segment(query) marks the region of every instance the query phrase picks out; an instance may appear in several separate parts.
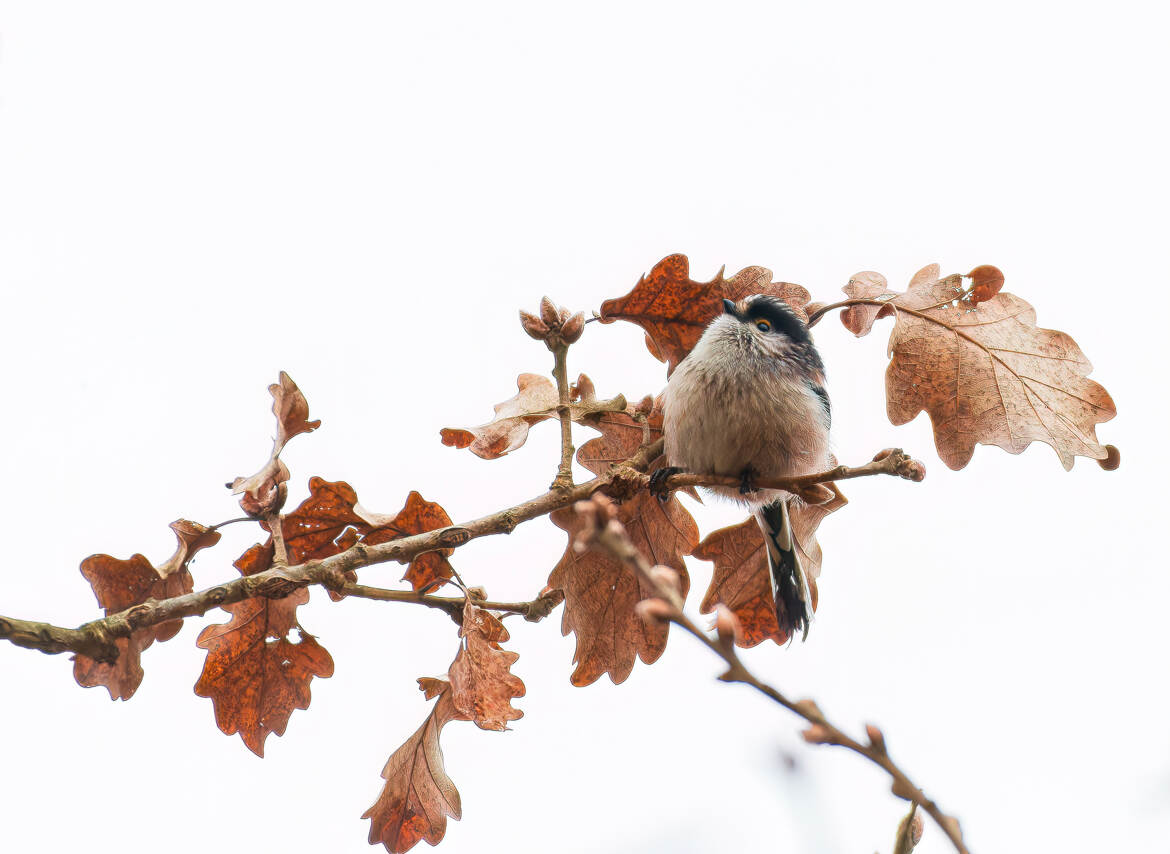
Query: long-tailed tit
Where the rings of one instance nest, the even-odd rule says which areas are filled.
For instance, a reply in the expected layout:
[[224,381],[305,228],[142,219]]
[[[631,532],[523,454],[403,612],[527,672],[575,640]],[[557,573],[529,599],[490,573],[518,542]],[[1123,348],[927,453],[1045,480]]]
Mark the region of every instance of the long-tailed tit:
[[829,461],[830,402],[824,387],[824,367],[805,324],[784,301],[765,295],[750,295],[738,303],[723,299],[724,313],[711,322],[694,348],[671,375],[663,397],[666,467],[656,471],[650,488],[661,495],[665,477],[680,471],[738,477],[740,488],[710,487],[711,491],[748,503],[764,535],[779,628],[793,637],[798,630],[806,638],[812,613],[808,579],[799,559],[789,521],[789,492],[755,489],[755,480],[798,476],[826,469]]

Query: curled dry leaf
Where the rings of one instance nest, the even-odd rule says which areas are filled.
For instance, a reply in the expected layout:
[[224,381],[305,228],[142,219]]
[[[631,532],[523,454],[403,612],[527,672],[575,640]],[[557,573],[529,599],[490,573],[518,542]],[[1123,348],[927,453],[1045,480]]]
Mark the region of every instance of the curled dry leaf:
[[[570,681],[577,686],[589,685],[606,672],[615,684],[627,679],[637,658],[648,664],[655,662],[665,648],[669,626],[645,622],[634,609],[638,602],[655,594],[626,565],[595,549],[579,553],[572,546],[588,522],[568,507],[551,513],[552,522],[568,533],[568,546],[549,578],[549,586],[563,589],[566,600],[561,632],[576,634],[575,668]],[[681,596],[685,598],[690,583],[683,559],[699,543],[697,524],[675,496],[661,503],[644,490],[616,506],[617,517],[626,528],[635,546],[653,563],[665,565],[678,573]],[[627,412],[606,414],[596,423],[603,436],[587,441],[578,451],[578,462],[596,474],[602,474],[611,464],[628,459],[641,447],[644,427]],[[650,416],[651,439],[661,435],[661,412]]]
[[[540,422],[557,416],[559,396],[555,385],[544,375],[524,373],[517,378],[518,392],[514,397],[495,406],[495,417],[488,423],[468,429],[456,428],[445,428],[440,431],[443,444],[461,449],[466,447],[483,459],[497,459],[519,448],[525,443],[530,428]],[[597,400],[592,382],[583,373],[576,384],[577,392],[570,407],[570,418],[578,422],[595,420],[606,412],[625,410],[626,399],[620,395],[609,400]]]
[[[194,583],[187,566],[197,552],[218,543],[221,534],[197,523],[181,519],[170,524],[178,541],[175,553],[156,569],[139,553],[124,561],[102,554],[90,556],[81,563],[81,572],[90,583],[107,616],[152,599],[166,599],[192,592]],[[144,674],[141,664],[141,653],[155,641],[161,642],[173,638],[181,628],[183,620],[173,620],[133,632],[129,637],[114,640],[120,654],[114,662],[100,662],[83,655],[74,655],[74,678],[84,687],[105,686],[114,700],[128,700],[140,685]]]
[[[736,642],[741,647],[750,648],[770,639],[783,646],[789,636],[779,629],[762,534],[754,517],[741,523],[712,532],[694,550],[693,557],[714,562],[712,581],[700,605],[700,613],[709,614],[721,603],[727,606],[738,621],[740,629]],[[815,534],[824,517],[848,503],[833,484],[836,497],[821,505],[806,505],[794,502],[790,512],[791,523],[801,561],[808,574],[813,610],[817,608],[819,596],[816,581],[820,574],[822,551]]]
[[940,457],[953,470],[969,463],[976,444],[994,444],[1015,455],[1037,440],[1052,446],[1066,469],[1072,467],[1075,455],[1107,460],[1108,450],[1096,440],[1095,425],[1115,416],[1115,404],[1103,387],[1087,378],[1092,366],[1071,337],[1061,332],[1036,327],[1034,308],[1011,293],[997,292],[995,276],[983,267],[974,287],[992,295],[975,305],[958,274],[940,278],[938,265],[931,265],[916,273],[907,292],[890,300],[897,314],[889,346],[891,357],[886,379],[888,416],[895,425],[907,423],[924,409],[930,416]]
[[461,629],[462,645],[448,672],[453,702],[460,713],[482,729],[501,731],[508,729],[508,722],[519,719],[524,713],[511,705],[512,699],[525,695],[525,684],[509,670],[519,657],[517,653],[504,650],[499,645],[509,637],[502,623],[493,615],[469,602],[464,607],[463,623]]
[[[842,289],[849,299],[873,299],[894,297],[894,294],[889,290],[886,278],[878,272],[866,271],[854,275]],[[840,318],[843,325],[859,338],[869,333],[876,318],[890,316],[894,310],[888,306],[866,305],[847,306],[841,311]]]
[[677,254],[663,259],[641,278],[629,294],[603,303],[600,314],[603,323],[621,319],[638,324],[646,333],[647,347],[656,358],[667,363],[669,374],[695,345],[707,325],[722,311],[721,302],[724,298],[736,301],[755,293],[770,294],[786,301],[806,321],[804,307],[810,302],[810,294],[802,286],[783,282],[773,282],[771,270],[756,266],[744,268],[729,279],[724,279],[722,268],[711,282],[696,282],[690,278],[688,256]]
[[450,721],[467,719],[455,706],[451,685],[442,679],[419,678],[419,685],[427,699],[438,699],[421,727],[388,759],[381,775],[386,781],[377,800],[362,816],[371,820],[369,839],[370,845],[383,844],[388,852],[403,854],[423,839],[433,847],[445,836],[447,815],[457,820],[461,817],[460,795],[446,772],[439,738],[442,728]]
[[240,494],[240,506],[249,515],[255,518],[262,518],[281,509],[287,494],[285,484],[291,475],[279,456],[287,442],[294,436],[312,431],[320,426],[320,420],[307,421],[309,406],[303,394],[287,374],[281,371],[278,383],[269,386],[269,391],[274,400],[273,410],[277,423],[277,433],[268,462],[255,474],[247,478],[237,477],[230,485],[233,494]]

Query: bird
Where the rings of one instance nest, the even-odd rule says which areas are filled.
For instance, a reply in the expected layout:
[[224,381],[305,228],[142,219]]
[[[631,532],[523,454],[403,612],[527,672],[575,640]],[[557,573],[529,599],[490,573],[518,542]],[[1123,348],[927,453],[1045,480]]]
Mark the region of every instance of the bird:
[[784,301],[767,294],[754,294],[737,301],[722,299],[723,311],[708,324],[696,345],[670,375],[662,400],[665,464],[653,473],[649,489],[664,500],[666,478],[680,472],[737,477],[739,487],[711,486],[708,490],[749,506],[763,534],[778,625],[790,639],[798,633],[806,640],[812,615],[809,579],[798,555],[790,519],[790,502],[799,500],[786,491],[755,488],[758,480],[798,476],[826,470],[831,459],[829,436],[832,409],[825,387],[825,367],[803,319]]

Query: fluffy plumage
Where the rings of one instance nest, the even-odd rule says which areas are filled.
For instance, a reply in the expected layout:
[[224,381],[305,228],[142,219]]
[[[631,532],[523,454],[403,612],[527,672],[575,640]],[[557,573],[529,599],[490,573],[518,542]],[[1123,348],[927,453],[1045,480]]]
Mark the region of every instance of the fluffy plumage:
[[664,394],[665,451],[668,467],[703,474],[715,474],[741,478],[742,488],[712,487],[712,491],[750,505],[764,535],[780,627],[789,634],[806,633],[811,613],[808,581],[798,558],[789,523],[788,502],[796,499],[781,490],[751,490],[753,480],[797,476],[823,470],[829,462],[830,406],[824,387],[824,366],[803,321],[782,301],[766,295],[751,295],[737,304],[725,299],[725,312],[710,323],[697,345],[672,374]]

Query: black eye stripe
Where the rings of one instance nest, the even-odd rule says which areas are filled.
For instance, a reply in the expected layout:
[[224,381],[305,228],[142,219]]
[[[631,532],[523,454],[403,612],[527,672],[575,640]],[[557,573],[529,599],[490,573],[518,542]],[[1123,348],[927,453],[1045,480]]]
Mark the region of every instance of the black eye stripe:
[[774,330],[782,332],[795,342],[807,342],[811,340],[807,327],[791,310],[783,301],[767,296],[758,296],[748,304],[746,312],[748,317],[753,321],[760,319],[768,321],[772,326]]

